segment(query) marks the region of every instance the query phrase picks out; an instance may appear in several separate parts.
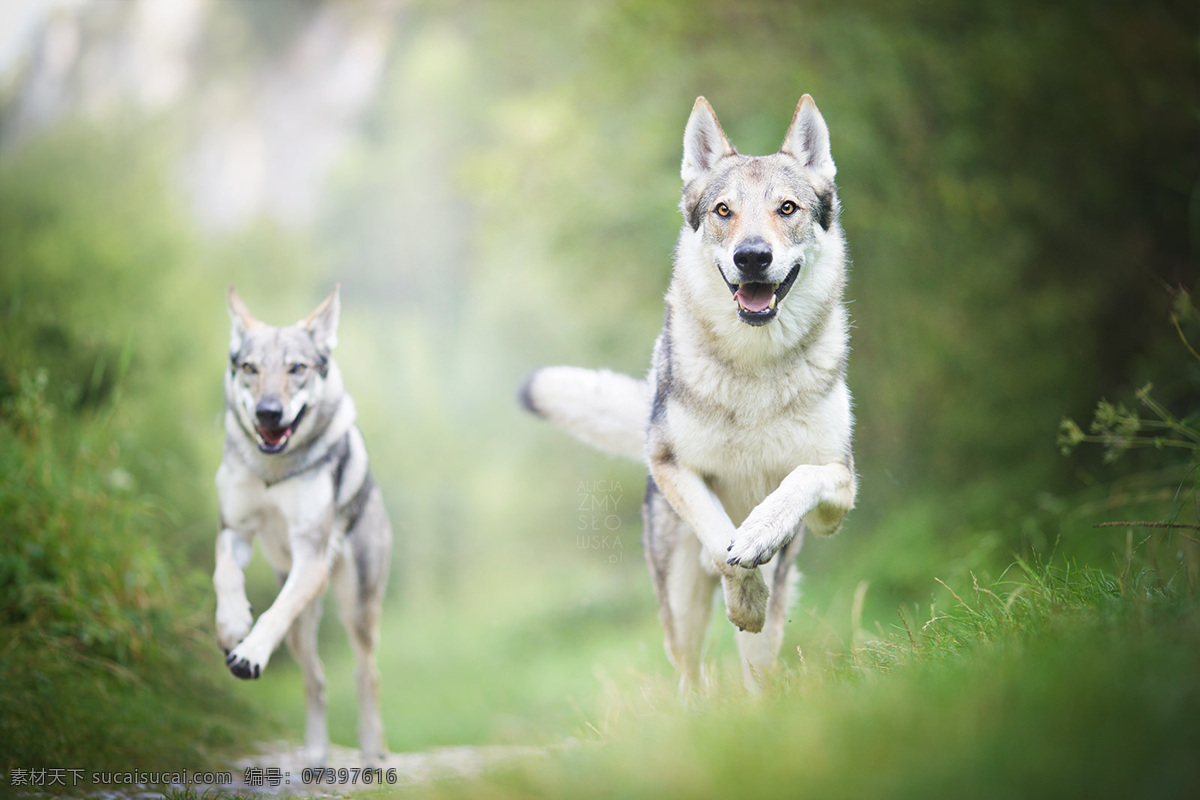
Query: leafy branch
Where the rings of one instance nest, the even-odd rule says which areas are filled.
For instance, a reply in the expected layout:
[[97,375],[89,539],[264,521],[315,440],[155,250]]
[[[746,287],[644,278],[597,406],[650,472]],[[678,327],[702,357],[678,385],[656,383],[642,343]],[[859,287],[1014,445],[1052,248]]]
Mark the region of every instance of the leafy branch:
[[[1102,398],[1098,403],[1088,433],[1072,419],[1064,418],[1060,423],[1056,442],[1063,454],[1068,455],[1081,443],[1094,443],[1104,446],[1104,463],[1112,463],[1130,449],[1136,447],[1152,447],[1156,449],[1179,448],[1189,451],[1196,460],[1200,461],[1200,428],[1190,419],[1179,419],[1152,396],[1153,384],[1147,384],[1135,393],[1136,398],[1153,416],[1145,417],[1121,404],[1114,404]],[[1200,355],[1187,339],[1180,324],[1180,319],[1200,319],[1200,314],[1192,303],[1190,293],[1182,290],[1177,293],[1170,317],[1172,324],[1190,355],[1200,362]]]
[[[1191,542],[1200,544],[1198,537],[1182,533],[1179,529],[1200,530],[1200,524],[1180,521],[1181,500],[1189,481],[1193,483],[1193,498],[1200,489],[1200,413],[1193,411],[1183,418],[1178,417],[1154,398],[1152,384],[1147,384],[1135,392],[1136,399],[1150,413],[1144,416],[1138,411],[1100,399],[1087,432],[1071,418],[1064,418],[1059,425],[1057,443],[1063,454],[1068,455],[1082,443],[1094,443],[1103,446],[1105,463],[1115,462],[1130,449],[1137,447],[1152,447],[1161,451],[1171,448],[1185,451],[1190,459],[1189,478],[1176,486],[1167,521],[1115,521],[1098,523],[1095,527],[1162,528]],[[1176,293],[1170,320],[1185,348],[1192,358],[1200,362],[1200,355],[1188,340],[1180,320],[1197,321],[1200,317],[1187,291],[1182,290]]]
[[1152,384],[1148,384],[1136,392],[1137,399],[1154,414],[1155,418],[1146,418],[1120,404],[1115,405],[1103,399],[1099,401],[1088,434],[1071,418],[1064,418],[1060,424],[1057,443],[1062,453],[1067,456],[1081,443],[1094,443],[1104,445],[1104,462],[1113,463],[1132,447],[1183,448],[1200,458],[1200,429],[1175,416],[1151,396]]

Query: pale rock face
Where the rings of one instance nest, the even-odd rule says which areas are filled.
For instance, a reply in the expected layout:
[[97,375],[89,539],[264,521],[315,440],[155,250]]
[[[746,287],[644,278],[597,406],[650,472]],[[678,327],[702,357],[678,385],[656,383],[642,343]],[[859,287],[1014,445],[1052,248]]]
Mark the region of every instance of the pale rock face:
[[189,134],[176,170],[179,186],[198,223],[211,230],[235,230],[262,214],[286,225],[304,225],[315,217],[325,178],[337,158],[356,136],[360,119],[378,92],[404,0],[377,0],[361,3],[322,2],[311,6],[284,42],[225,72],[204,61],[228,33],[228,9],[212,0],[133,0],[122,2],[32,2],[24,18],[38,18],[23,41],[9,42],[10,55],[0,62],[0,81],[14,86],[0,133],[0,146],[17,146],[34,134],[78,114],[100,119],[127,115],[182,114]]

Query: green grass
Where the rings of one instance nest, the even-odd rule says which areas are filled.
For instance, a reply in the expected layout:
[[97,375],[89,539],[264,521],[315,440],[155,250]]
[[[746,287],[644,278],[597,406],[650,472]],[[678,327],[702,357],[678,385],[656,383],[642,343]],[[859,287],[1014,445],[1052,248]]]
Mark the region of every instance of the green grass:
[[246,791],[230,791],[210,789],[199,790],[189,787],[167,789],[163,794],[165,800],[251,800],[262,797],[262,794]]
[[[378,660],[382,675],[382,707],[391,751],[418,751],[440,746],[472,744],[551,744],[586,730],[597,701],[614,678],[627,683],[641,676],[669,676],[650,589],[641,563],[624,570],[574,571],[570,583],[543,567],[531,567],[516,587],[485,586],[474,591],[471,600],[422,598],[409,601],[397,599],[386,606]],[[340,745],[357,747],[354,658],[328,596],[320,643],[326,670],[331,740]],[[281,647],[262,680],[233,687],[281,719],[279,734],[296,742],[302,739],[304,727],[304,689],[298,667]]]
[[179,558],[156,547],[160,533],[174,529],[169,514],[154,498],[127,487],[116,455],[119,430],[111,413],[70,414],[46,401],[43,382],[23,375],[13,382],[21,388],[0,407],[0,518],[5,521],[0,538],[0,698],[0,764],[6,769],[56,765],[95,769],[177,764],[198,767],[219,763],[221,749],[229,749],[256,728],[252,718],[239,724],[222,710],[241,710],[212,663],[201,657],[213,648],[196,634],[202,624],[194,600],[207,594],[197,575],[179,566]]
[[[1049,446],[1054,419],[1084,412],[1097,394],[1156,377],[1164,409],[1197,396],[1197,363],[1175,367],[1176,328],[1156,332],[1159,285],[1191,280],[1183,209],[1192,191],[1194,41],[1172,15],[1134,6],[1100,15],[1034,2],[1021,13],[896,14],[888,3],[850,10],[781,4],[726,11],[646,1],[597,5],[585,14],[561,4],[475,4],[467,26],[456,4],[411,16],[370,122],[339,168],[317,227],[291,232],[266,221],[208,242],[165,190],[194,120],[68,126],[0,158],[0,767],[196,768],[303,729],[303,686],[283,652],[259,682],[234,681],[212,641],[211,567],[227,283],[234,281],[265,320],[289,322],[343,281],[344,316],[338,353],[399,536],[380,659],[390,747],[401,752],[452,744],[579,744],[482,779],[416,789],[428,797],[761,795],[906,796],[1169,796],[1196,779],[1198,544],[1164,535],[1091,530],[1092,521],[1181,519],[1195,506],[1196,480],[1137,474],[1171,466],[1155,451],[1128,454],[1122,483],[1095,458],[1064,467]],[[657,329],[675,230],[679,134],[692,97],[705,92],[748,153],[776,147],[797,91],[813,91],[834,128],[853,268],[854,359],[862,501],[840,538],[805,549],[806,592],[789,627],[779,682],[762,700],[742,696],[729,628],[717,619],[708,657],[719,677],[713,697],[679,710],[636,540],[641,468],[610,466],[514,408],[511,393],[528,368],[554,362],[643,370]],[[624,486],[625,563],[610,568],[573,544],[577,484],[618,478]],[[1187,566],[1190,589],[1131,576],[1131,558],[1104,572],[1016,571],[1009,584],[984,575],[1003,553],[1066,553],[1100,563],[1134,550],[1147,565]],[[352,658],[331,612],[323,634],[334,742],[355,745]],[[256,610],[271,603],[275,581],[260,563]],[[1044,135],[1014,137],[1012,125],[1036,117]],[[1093,485],[1087,504],[1054,494]],[[179,798],[242,796],[184,790]],[[1154,282],[1129,264],[1152,265]]]
[[89,129],[69,129],[0,161],[0,371],[0,769],[69,768],[93,770],[172,766],[191,770],[221,764],[235,744],[242,745],[262,731],[228,687],[208,631],[210,584],[187,560],[196,510],[206,493],[196,490],[197,439],[189,434],[197,407],[185,367],[192,345],[185,320],[196,313],[186,293],[192,239],[164,196],[153,147],[139,148]]
[[796,652],[785,654],[782,675],[762,698],[747,698],[732,685],[682,711],[662,680],[608,698],[607,723],[597,717],[593,739],[476,780],[448,782],[394,795],[439,798],[612,797],[1184,797],[1200,778],[1200,611],[1194,601],[1155,585],[1151,577],[1122,582],[1095,570],[1076,571],[1029,571],[1021,580],[959,593],[964,602],[922,625],[912,620],[840,657],[807,664]]

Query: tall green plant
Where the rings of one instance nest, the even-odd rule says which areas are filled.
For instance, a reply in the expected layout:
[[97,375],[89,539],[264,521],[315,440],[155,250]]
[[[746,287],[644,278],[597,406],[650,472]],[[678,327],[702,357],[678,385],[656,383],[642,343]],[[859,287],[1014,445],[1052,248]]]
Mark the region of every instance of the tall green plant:
[[[169,209],[155,162],[134,144],[99,132],[68,131],[0,161],[0,476],[0,747],[0,764],[4,769],[66,764],[88,769],[142,765],[198,766],[214,757],[211,747],[233,741],[232,723],[214,708],[237,708],[207,632],[206,580],[184,564],[180,545],[181,512],[194,494],[193,438],[175,415],[187,412],[185,369],[178,359],[190,346],[186,312],[175,293],[192,247],[187,228]],[[173,435],[158,435],[163,424]]]

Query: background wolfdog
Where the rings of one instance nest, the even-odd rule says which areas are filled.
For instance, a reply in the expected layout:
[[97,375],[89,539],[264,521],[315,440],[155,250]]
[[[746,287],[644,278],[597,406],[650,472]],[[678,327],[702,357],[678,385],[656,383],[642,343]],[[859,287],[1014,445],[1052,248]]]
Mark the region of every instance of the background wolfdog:
[[[217,595],[216,630],[230,669],[238,678],[258,678],[284,636],[304,672],[307,700],[306,756],[315,765],[325,760],[327,745],[325,679],[316,644],[324,591],[331,578],[336,588],[340,614],[358,658],[359,734],[364,758],[373,763],[383,758],[386,749],[379,705],[379,679],[374,656],[393,536],[379,489],[368,469],[366,448],[355,424],[356,410],[331,354],[337,340],[339,301],[337,288],[309,317],[289,327],[270,327],[254,318],[231,286],[228,299],[232,325],[228,368],[225,374],[225,447],[216,479],[221,519],[213,581]],[[254,622],[245,591],[243,571],[249,562],[256,535],[282,587],[273,605]]]

